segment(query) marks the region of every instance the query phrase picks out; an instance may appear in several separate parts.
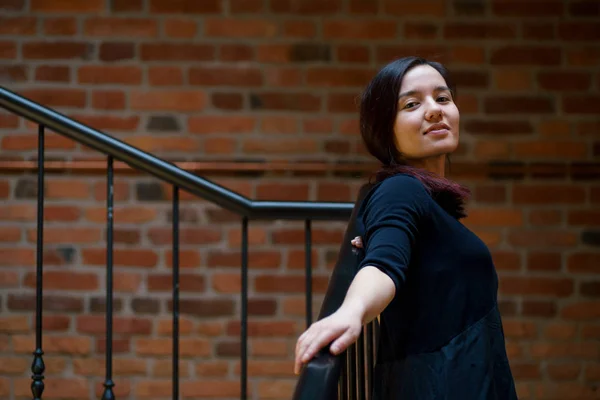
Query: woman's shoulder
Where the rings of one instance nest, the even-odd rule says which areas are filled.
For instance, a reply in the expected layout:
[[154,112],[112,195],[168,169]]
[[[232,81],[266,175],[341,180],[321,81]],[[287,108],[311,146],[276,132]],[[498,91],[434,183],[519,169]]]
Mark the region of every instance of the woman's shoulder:
[[373,185],[363,199],[359,209],[358,216],[363,217],[371,208],[408,207],[413,208],[419,211],[423,211],[428,208],[432,198],[423,183],[417,178],[409,174],[399,173]]

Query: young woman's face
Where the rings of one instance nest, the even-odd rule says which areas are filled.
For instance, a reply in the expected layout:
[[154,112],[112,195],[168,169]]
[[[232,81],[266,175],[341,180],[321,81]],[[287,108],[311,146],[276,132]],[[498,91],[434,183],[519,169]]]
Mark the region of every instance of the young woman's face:
[[398,110],[394,126],[395,145],[403,157],[408,160],[419,161],[429,158],[441,156],[452,152],[458,147],[459,131],[459,113],[446,82],[440,73],[429,65],[419,65],[408,71],[403,78],[398,99]]

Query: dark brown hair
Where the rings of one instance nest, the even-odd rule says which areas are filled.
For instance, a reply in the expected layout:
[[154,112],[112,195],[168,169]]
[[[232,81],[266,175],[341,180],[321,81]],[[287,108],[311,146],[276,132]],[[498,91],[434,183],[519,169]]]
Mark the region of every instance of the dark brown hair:
[[391,176],[402,173],[411,175],[420,180],[438,204],[456,218],[462,218],[466,216],[465,203],[470,193],[468,189],[448,179],[429,172],[421,168],[410,166],[403,157],[396,147],[394,140],[394,126],[398,108],[398,94],[405,74],[414,67],[421,65],[429,65],[442,75],[454,98],[456,94],[456,89],[448,71],[442,64],[417,57],[404,57],[391,62],[381,69],[368,85],[362,95],[360,107],[360,129],[362,138],[368,151],[382,163],[382,167],[375,175],[375,181],[380,182]]

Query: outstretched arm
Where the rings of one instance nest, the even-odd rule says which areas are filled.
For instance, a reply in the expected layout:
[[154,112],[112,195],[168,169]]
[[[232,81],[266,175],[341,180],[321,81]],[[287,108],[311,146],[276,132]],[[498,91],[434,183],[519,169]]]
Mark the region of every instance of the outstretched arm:
[[303,363],[308,362],[323,347],[331,343],[330,350],[333,354],[339,354],[356,341],[362,330],[362,325],[369,322],[379,315],[392,300],[395,293],[395,285],[390,277],[375,267],[368,266],[361,269],[354,278],[349,288],[344,301],[338,310],[329,316],[311,325],[299,338],[296,345],[294,370],[297,375]]

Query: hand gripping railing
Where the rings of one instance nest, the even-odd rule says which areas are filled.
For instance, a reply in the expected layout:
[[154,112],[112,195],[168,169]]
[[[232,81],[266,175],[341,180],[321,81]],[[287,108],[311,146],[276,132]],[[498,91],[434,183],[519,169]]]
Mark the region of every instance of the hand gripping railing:
[[172,214],[173,240],[173,386],[173,399],[179,399],[179,307],[179,189],[187,191],[242,216],[241,269],[242,279],[241,302],[241,399],[247,399],[247,320],[248,286],[248,220],[253,219],[273,220],[277,219],[304,220],[306,235],[306,326],[311,325],[312,307],[311,220],[348,220],[353,208],[353,203],[316,202],[253,201],[212,182],[181,169],[174,165],[67,117],[4,88],[0,86],[0,107],[38,124],[38,192],[36,284],[36,341],[32,366],[32,380],[31,388],[34,399],[41,399],[44,388],[44,367],[42,344],[43,263],[44,163],[44,135],[47,128],[107,155],[107,226],[106,323],[106,370],[102,400],[114,400],[112,369],[112,331],[113,269],[113,160],[119,160],[138,170],[144,171],[173,185],[173,210]]
[[[301,373],[295,389],[293,400],[324,400],[339,399],[360,400],[371,399],[374,362],[378,335],[378,324],[376,320],[364,326],[362,333],[355,344],[351,345],[345,352],[337,356],[332,355],[327,348],[321,350],[315,358],[306,364]],[[351,216],[340,248],[338,260],[334,268],[318,318],[319,320],[335,312],[341,305],[352,281],[357,273],[362,251],[353,248],[350,241],[359,234],[356,228],[356,215],[360,204],[370,188],[368,184],[361,188],[354,210]]]

